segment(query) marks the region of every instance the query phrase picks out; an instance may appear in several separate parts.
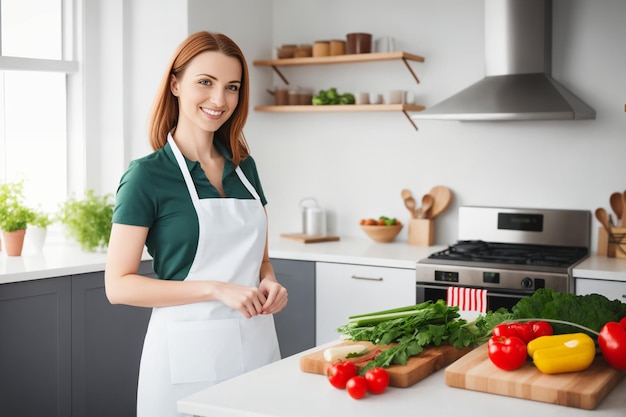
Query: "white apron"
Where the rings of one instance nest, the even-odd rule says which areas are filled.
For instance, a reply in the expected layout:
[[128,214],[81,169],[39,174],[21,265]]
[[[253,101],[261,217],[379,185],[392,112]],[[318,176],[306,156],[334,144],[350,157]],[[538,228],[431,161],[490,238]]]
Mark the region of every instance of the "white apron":
[[[137,405],[137,417],[168,417],[183,416],[177,412],[177,400],[222,381],[280,359],[279,348],[272,315],[261,315],[247,319],[239,312],[218,301],[210,301],[179,306],[153,308],[144,344],[140,366]],[[186,280],[213,280],[258,287],[260,277],[259,273],[265,247],[266,217],[258,194],[238,166],[235,172],[255,199],[245,200],[229,198],[199,199],[184,158],[170,135],[168,139],[185,180],[199,220],[199,240],[196,254]]]

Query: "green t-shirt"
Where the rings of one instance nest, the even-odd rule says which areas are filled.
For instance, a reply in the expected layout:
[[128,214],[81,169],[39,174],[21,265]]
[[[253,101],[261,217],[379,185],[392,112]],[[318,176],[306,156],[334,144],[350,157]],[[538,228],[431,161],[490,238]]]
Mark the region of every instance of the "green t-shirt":
[[[142,158],[132,161],[121,179],[116,195],[116,203],[113,215],[113,223],[149,227],[146,245],[149,253],[153,258],[153,269],[160,279],[183,280],[187,275],[195,256],[199,232],[198,219],[185,182],[170,145],[168,142],[164,147]],[[220,143],[216,141],[217,147],[226,159],[222,179],[222,184],[226,198],[249,199],[254,198],[245,187],[235,172],[235,165],[231,162],[228,150]],[[200,199],[209,198],[221,198],[217,189],[210,183],[201,167],[199,162],[185,159]],[[249,157],[240,163],[240,167],[259,195],[263,206],[267,205],[253,157]]]

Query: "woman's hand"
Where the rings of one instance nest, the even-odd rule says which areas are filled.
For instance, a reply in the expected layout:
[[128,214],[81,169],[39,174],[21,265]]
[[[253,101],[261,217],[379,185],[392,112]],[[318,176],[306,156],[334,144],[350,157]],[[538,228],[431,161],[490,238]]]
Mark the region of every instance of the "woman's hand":
[[229,283],[219,282],[212,281],[212,284],[216,285],[215,298],[230,307],[241,312],[246,318],[250,318],[259,314],[264,314],[263,307],[267,300],[263,291],[258,288]]
[[287,305],[288,295],[286,288],[274,280],[267,278],[260,281],[259,290],[265,295],[266,299],[262,309],[262,314],[272,314],[277,313],[283,309]]

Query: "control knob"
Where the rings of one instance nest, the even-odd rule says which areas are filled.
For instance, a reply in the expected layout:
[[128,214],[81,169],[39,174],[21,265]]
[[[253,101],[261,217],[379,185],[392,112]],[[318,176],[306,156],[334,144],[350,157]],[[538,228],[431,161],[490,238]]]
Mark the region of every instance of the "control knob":
[[529,289],[533,287],[533,283],[534,284],[532,279],[528,277],[526,277],[522,279],[521,284],[522,288],[527,289]]

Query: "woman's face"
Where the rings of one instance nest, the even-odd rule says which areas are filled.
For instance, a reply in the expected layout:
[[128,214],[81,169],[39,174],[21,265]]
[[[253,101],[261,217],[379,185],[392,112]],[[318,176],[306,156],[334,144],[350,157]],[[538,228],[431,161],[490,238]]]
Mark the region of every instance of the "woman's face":
[[215,132],[230,118],[238,103],[241,84],[242,70],[239,60],[217,51],[209,51],[199,54],[190,61],[186,69],[177,77],[172,75],[170,83],[171,93],[178,97],[179,103],[179,111],[178,126],[185,124],[187,129],[197,129],[204,132]]

